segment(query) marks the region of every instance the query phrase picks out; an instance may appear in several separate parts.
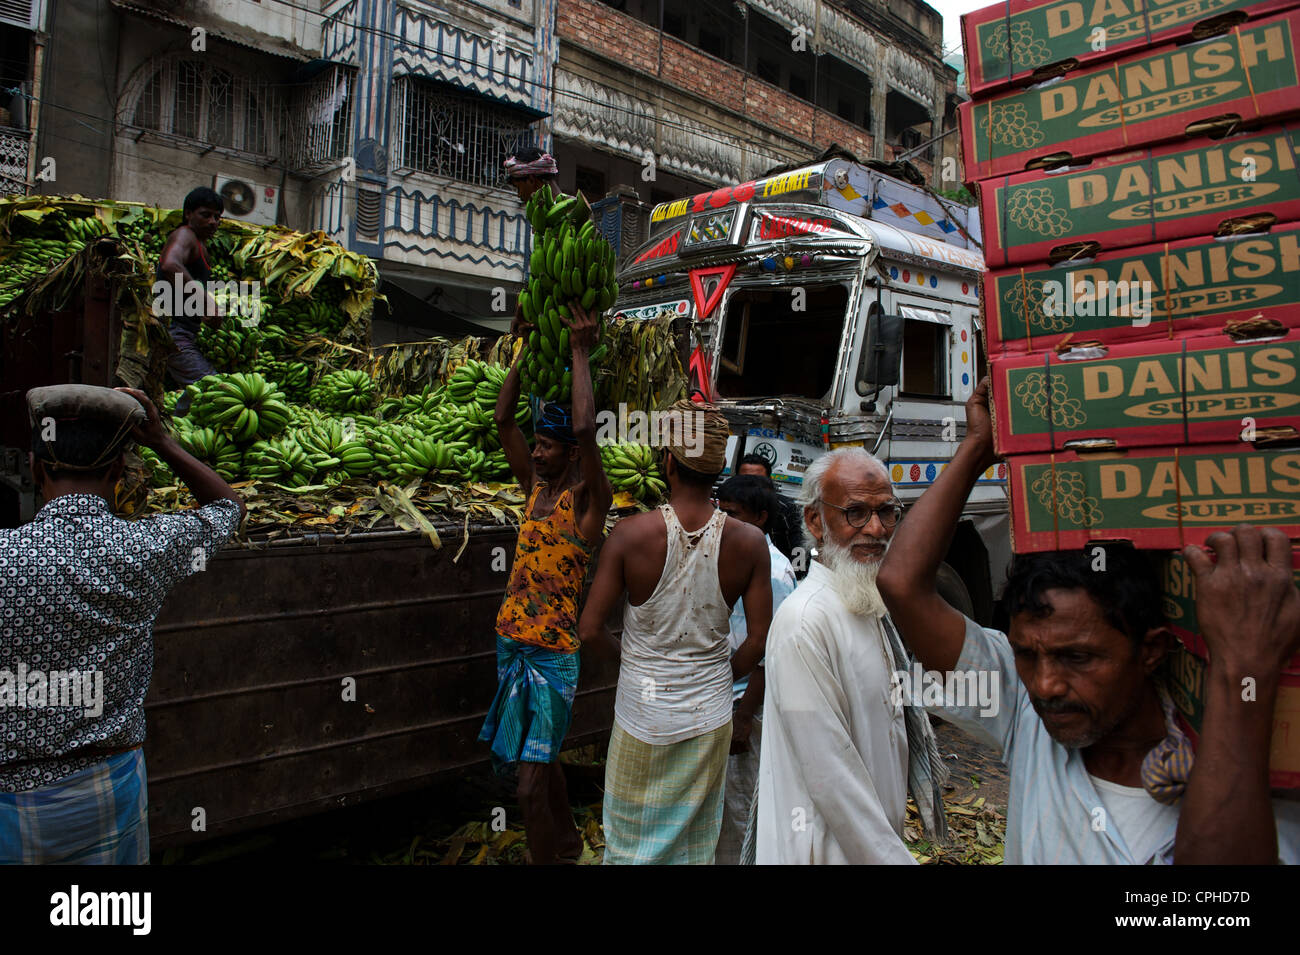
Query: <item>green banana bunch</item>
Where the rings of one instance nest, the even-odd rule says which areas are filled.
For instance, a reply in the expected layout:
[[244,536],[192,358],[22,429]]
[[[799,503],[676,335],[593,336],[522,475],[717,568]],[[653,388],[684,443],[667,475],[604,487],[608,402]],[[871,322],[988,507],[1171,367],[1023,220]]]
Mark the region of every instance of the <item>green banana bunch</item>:
[[341,419],[331,419],[299,430],[295,434],[296,441],[306,454],[309,461],[320,472],[341,471],[352,477],[363,476],[371,472],[375,464],[375,457],[367,443],[358,433],[359,426],[354,421],[352,428],[347,428]]
[[343,370],[330,373],[322,377],[310,390],[310,401],[322,410],[338,413],[351,412],[361,412],[369,410],[374,401],[374,388],[372,380],[363,370]]
[[286,359],[276,359],[260,352],[253,365],[253,370],[275,384],[286,396],[289,401],[303,401],[309,396],[311,371],[309,366],[303,362]]
[[268,481],[292,487],[300,487],[311,484],[316,471],[307,454],[291,435],[256,442],[245,452],[243,462],[245,474],[251,479]]
[[200,328],[197,344],[200,351],[217,370],[226,372],[251,368],[257,355],[261,337],[256,328],[243,328],[237,321],[229,320],[215,328],[205,323]]
[[433,412],[446,400],[446,387],[434,388],[427,384],[419,393],[412,395],[392,396],[381,402],[375,414],[381,419],[391,421],[400,419],[411,414]]
[[583,196],[553,196],[545,186],[531,197],[525,211],[534,229],[534,247],[530,258],[529,281],[518,298],[523,319],[536,327],[528,339],[528,352],[521,373],[524,389],[549,401],[567,401],[571,395],[572,381],[569,329],[565,326],[575,305],[603,313],[613,306],[617,296],[615,251],[596,231]]
[[225,480],[234,481],[237,477],[242,464],[242,453],[229,437],[211,428],[205,427],[196,427],[177,435],[177,440],[191,455],[209,465]]
[[188,388],[194,389],[190,415],[199,424],[229,433],[237,443],[247,443],[259,437],[266,438],[280,433],[287,427],[291,414],[283,393],[258,373],[207,376]]
[[656,453],[653,448],[635,443],[616,443],[601,447],[602,466],[615,492],[626,491],[639,501],[647,502],[667,498],[668,489],[660,471]]
[[148,469],[152,486],[157,487],[166,487],[173,486],[178,483],[173,471],[167,463],[161,460],[153,450],[142,445],[138,448],[138,452]]

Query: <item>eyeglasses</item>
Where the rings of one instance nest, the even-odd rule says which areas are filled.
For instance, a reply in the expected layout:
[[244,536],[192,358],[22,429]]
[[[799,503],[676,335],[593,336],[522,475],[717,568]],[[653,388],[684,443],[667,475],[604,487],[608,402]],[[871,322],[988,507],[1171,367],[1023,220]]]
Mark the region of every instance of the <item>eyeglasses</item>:
[[875,509],[865,504],[853,504],[846,507],[838,505],[819,499],[821,503],[836,509],[843,513],[848,524],[855,528],[863,528],[869,524],[873,514],[878,517],[883,527],[890,528],[897,524],[903,514],[903,506],[897,502],[891,502]]

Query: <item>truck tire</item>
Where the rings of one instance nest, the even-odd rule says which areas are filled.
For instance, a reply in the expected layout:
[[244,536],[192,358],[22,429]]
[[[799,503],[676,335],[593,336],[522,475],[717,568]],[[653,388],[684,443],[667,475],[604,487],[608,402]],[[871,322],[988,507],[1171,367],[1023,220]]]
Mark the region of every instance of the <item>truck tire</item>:
[[964,581],[954,568],[946,563],[941,563],[938,569],[936,580],[936,589],[939,594],[951,606],[970,619],[975,619],[973,603],[968,589]]

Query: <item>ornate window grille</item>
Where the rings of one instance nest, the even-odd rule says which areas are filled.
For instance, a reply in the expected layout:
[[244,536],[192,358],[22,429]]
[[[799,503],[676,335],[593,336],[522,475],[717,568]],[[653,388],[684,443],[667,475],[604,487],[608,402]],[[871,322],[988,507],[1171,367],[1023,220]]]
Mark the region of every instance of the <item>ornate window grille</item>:
[[502,162],[507,154],[532,142],[531,119],[519,112],[472,94],[453,91],[414,77],[401,77],[394,84],[398,134],[396,138],[400,167],[432,174],[487,188],[504,188],[506,184]]
[[283,97],[265,78],[241,75],[205,59],[190,57],[164,57],[158,59],[145,77],[134,103],[127,103],[122,119],[125,125],[155,132],[171,137],[262,156],[271,156],[276,152],[284,120]]
[[350,130],[352,111],[353,71],[333,65],[295,91],[291,113],[293,117],[291,155],[296,168],[305,168],[315,164],[341,159],[349,154]]
[[28,190],[27,178],[30,143],[30,134],[25,131],[0,128],[0,195],[26,194]]

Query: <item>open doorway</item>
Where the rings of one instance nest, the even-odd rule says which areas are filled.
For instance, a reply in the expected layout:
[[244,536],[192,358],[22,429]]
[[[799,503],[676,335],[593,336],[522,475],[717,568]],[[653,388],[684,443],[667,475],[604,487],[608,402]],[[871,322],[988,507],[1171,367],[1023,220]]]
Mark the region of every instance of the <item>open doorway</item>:
[[716,389],[722,398],[799,397],[814,400],[827,400],[833,388],[837,357],[842,338],[849,291],[844,284],[766,289],[747,289],[736,292],[729,300],[721,328],[722,342]]

